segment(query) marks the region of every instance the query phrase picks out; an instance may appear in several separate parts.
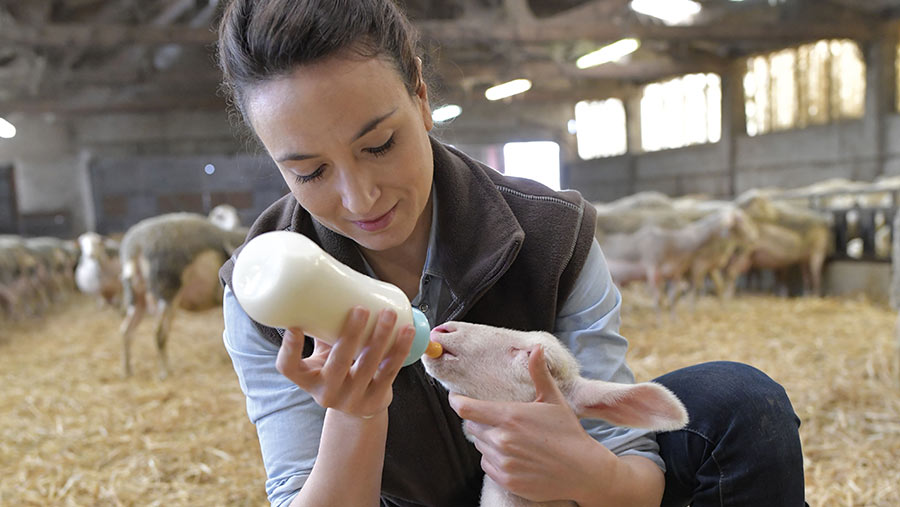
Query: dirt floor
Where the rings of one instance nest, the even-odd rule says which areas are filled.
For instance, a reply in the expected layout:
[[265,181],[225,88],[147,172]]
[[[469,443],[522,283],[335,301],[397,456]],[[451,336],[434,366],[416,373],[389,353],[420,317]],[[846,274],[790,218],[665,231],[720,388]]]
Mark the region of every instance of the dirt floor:
[[[117,331],[121,316],[84,298],[77,298],[45,318],[0,326],[0,505],[265,506],[264,476],[253,426],[247,421],[242,394],[221,341],[222,317],[219,309],[197,314],[182,312],[175,320],[169,347],[172,376],[159,381],[151,322],[145,321],[136,334],[133,353],[134,376],[122,379],[121,346]],[[704,297],[693,309],[685,305],[676,317],[657,316],[640,290],[625,292],[623,333],[631,342],[629,361],[640,381],[683,366],[716,359],[744,361],[765,371],[785,387],[803,421],[801,432],[806,460],[807,497],[811,506],[900,506],[900,381],[894,337],[895,312],[862,301],[744,296],[725,303]]]

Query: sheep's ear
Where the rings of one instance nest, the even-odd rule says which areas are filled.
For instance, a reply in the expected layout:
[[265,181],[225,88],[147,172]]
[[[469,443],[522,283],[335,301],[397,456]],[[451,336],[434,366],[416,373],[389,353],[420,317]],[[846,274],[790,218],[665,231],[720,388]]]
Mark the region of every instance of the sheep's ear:
[[574,387],[571,401],[576,412],[581,418],[595,418],[604,420],[618,426],[641,428],[656,431],[669,431],[681,428],[687,424],[688,415],[681,401],[671,392],[660,384],[650,382],[637,384],[623,384],[592,380],[580,379]]

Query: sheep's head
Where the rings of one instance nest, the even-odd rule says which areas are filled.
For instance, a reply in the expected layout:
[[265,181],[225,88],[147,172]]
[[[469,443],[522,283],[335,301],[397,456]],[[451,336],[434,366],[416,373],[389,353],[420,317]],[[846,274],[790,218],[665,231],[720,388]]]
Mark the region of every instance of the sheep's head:
[[212,223],[225,230],[234,230],[241,226],[240,217],[236,208],[233,206],[226,204],[220,204],[211,210],[208,216],[208,218]]
[[675,430],[687,424],[687,412],[679,400],[663,386],[656,383],[622,384],[586,379],[580,376],[577,360],[553,335],[543,332],[525,332],[461,322],[448,322],[432,330],[431,339],[443,345],[443,355],[437,358],[422,357],[427,372],[441,382],[449,391],[484,400],[529,402],[535,400],[536,392],[528,367],[529,357],[539,347],[543,349],[546,362],[561,391],[579,417],[598,418],[617,425],[645,428],[658,431]]
[[81,234],[78,238],[78,243],[80,247],[81,256],[85,258],[100,258],[101,252],[103,252],[103,238],[98,234],[94,232],[88,232]]
[[543,347],[546,361],[554,378],[561,387],[569,386],[578,375],[578,364],[574,357],[549,333],[518,331],[462,322],[448,322],[432,330],[430,339],[443,345],[443,353],[438,359],[423,357],[425,369],[450,391],[479,399],[497,401],[533,401],[535,397],[534,385],[528,370],[528,358],[537,347]]

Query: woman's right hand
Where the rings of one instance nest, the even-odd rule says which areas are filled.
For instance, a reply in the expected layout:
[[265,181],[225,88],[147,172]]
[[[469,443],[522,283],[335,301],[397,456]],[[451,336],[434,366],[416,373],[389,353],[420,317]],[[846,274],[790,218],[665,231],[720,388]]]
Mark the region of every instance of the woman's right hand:
[[364,332],[369,316],[369,310],[358,306],[351,309],[337,341],[332,345],[316,339],[313,353],[308,358],[303,358],[304,335],[301,329],[293,328],[286,331],[276,360],[277,370],[311,395],[322,406],[367,419],[386,410],[392,399],[392,383],[410,350],[415,332],[411,325],[404,326],[397,334],[397,338],[392,344],[390,339],[398,316],[391,310],[384,310],[380,313],[370,336],[365,336]]

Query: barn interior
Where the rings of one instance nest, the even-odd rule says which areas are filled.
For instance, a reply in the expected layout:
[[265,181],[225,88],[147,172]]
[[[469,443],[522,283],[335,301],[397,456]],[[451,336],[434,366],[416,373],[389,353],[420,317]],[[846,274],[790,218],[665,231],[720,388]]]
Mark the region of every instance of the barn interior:
[[[629,363],[640,381],[688,364],[717,359],[751,362],[785,386],[801,419],[809,505],[900,505],[900,349],[895,333],[900,278],[892,268],[899,249],[893,230],[900,184],[900,0],[398,0],[418,31],[436,137],[505,174],[535,179],[554,189],[575,189],[598,209],[597,237],[605,251],[615,252],[622,236],[636,231],[625,218],[658,225],[679,209],[678,229],[726,206],[755,223],[753,237],[727,243],[729,260],[767,240],[790,261],[778,266],[700,272],[696,282],[685,270],[665,287],[615,276],[623,294],[623,333],[631,342]],[[222,346],[222,307],[197,312],[179,311],[169,332],[170,376],[158,379],[151,318],[135,329],[132,376],[121,376],[122,308],[77,289],[74,277],[83,233],[98,233],[114,259],[121,236],[141,220],[177,211],[205,215],[227,205],[245,227],[288,189],[271,159],[224,97],[215,54],[218,23],[225,0],[0,0],[0,270],[0,374],[4,388],[0,397],[0,505],[266,505],[260,450],[230,361]],[[64,244],[57,267],[39,257],[52,239]],[[51,281],[24,283],[40,269],[66,273]],[[506,97],[491,96],[504,82],[521,86]],[[19,244],[31,255],[30,269],[20,267]],[[781,225],[791,232],[766,236],[764,231]]]

